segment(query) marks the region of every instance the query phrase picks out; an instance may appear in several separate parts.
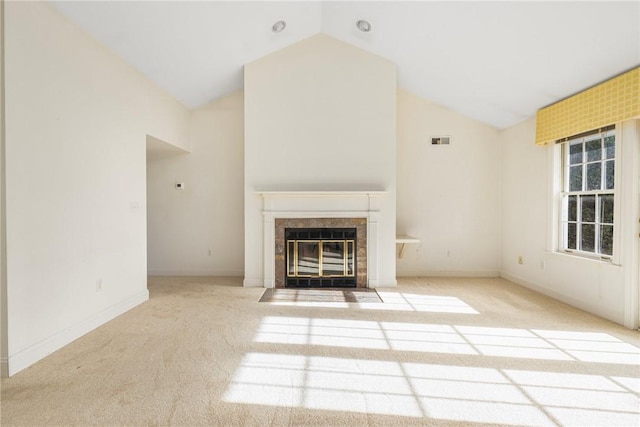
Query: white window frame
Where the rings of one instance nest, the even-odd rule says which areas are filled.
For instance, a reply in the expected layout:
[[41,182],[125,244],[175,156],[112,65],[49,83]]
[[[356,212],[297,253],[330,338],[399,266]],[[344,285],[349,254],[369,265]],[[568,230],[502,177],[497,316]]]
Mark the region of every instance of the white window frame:
[[[566,140],[556,144],[552,153],[556,171],[553,185],[555,197],[555,206],[553,218],[555,239],[552,243],[555,252],[572,256],[615,264],[619,264],[620,254],[620,213],[621,163],[620,159],[621,151],[621,142],[620,127],[617,123],[614,129],[598,133],[603,136],[613,133],[615,137],[615,158],[614,190],[598,190],[575,192],[568,191],[568,173],[569,169],[568,156],[569,144],[578,138],[566,138]],[[582,251],[578,249],[568,249],[567,245],[564,225],[567,221],[567,213],[564,200],[567,195],[577,193],[584,195],[592,195],[613,194],[614,201],[613,224],[613,238],[612,255],[603,255],[594,252]],[[599,231],[596,225],[596,248],[599,243],[598,239]],[[585,142],[595,135],[589,135],[581,138]],[[587,179],[586,172],[583,171],[583,182]],[[603,168],[602,173],[604,177],[604,161],[602,161]],[[578,232],[575,239],[579,239],[580,234]],[[596,203],[596,212],[598,208]]]

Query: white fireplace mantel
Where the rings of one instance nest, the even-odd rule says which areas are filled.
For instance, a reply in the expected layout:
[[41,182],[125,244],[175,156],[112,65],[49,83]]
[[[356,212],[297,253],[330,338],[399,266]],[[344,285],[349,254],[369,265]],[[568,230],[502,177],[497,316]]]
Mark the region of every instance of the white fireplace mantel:
[[331,196],[333,195],[338,196],[379,195],[383,195],[387,192],[383,190],[311,190],[307,191],[301,190],[264,190],[262,191],[256,191],[257,194],[268,196],[289,197],[303,196],[304,197]]
[[387,191],[372,190],[314,191],[280,191],[266,190],[255,192],[263,198],[262,206],[263,220],[263,249],[264,287],[271,288],[275,287],[275,218],[367,218],[367,287],[377,287],[379,280],[378,268],[379,264],[378,247],[378,218],[382,199]]

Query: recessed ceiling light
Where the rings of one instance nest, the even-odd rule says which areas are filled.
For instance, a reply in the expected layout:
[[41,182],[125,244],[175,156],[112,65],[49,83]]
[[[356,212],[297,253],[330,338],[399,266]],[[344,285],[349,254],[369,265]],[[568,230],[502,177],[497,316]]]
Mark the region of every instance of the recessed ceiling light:
[[273,24],[272,29],[273,32],[276,33],[282,32],[286,27],[286,23],[284,20],[280,20]]
[[361,20],[357,21],[356,25],[358,29],[364,32],[368,32],[371,31],[371,25],[368,21],[364,20]]

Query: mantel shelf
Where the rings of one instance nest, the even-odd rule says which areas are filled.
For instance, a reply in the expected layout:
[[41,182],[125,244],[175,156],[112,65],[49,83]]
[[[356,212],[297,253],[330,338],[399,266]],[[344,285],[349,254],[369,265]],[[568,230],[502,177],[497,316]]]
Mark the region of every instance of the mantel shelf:
[[347,196],[370,195],[383,195],[387,193],[387,191],[381,190],[308,190],[310,191],[302,190],[285,190],[281,191],[275,190],[259,190],[254,193],[264,196],[298,197],[303,196],[313,197],[320,196]]

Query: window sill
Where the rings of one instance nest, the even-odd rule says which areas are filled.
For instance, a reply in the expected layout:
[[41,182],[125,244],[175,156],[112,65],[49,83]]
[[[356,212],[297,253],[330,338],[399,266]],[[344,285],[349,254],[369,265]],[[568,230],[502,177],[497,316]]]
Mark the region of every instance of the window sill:
[[599,265],[605,267],[609,266],[617,269],[623,267],[613,259],[602,259],[599,257],[584,255],[580,252],[548,251],[546,253],[548,258],[555,259],[559,261],[585,265],[586,264],[594,266],[595,265]]

